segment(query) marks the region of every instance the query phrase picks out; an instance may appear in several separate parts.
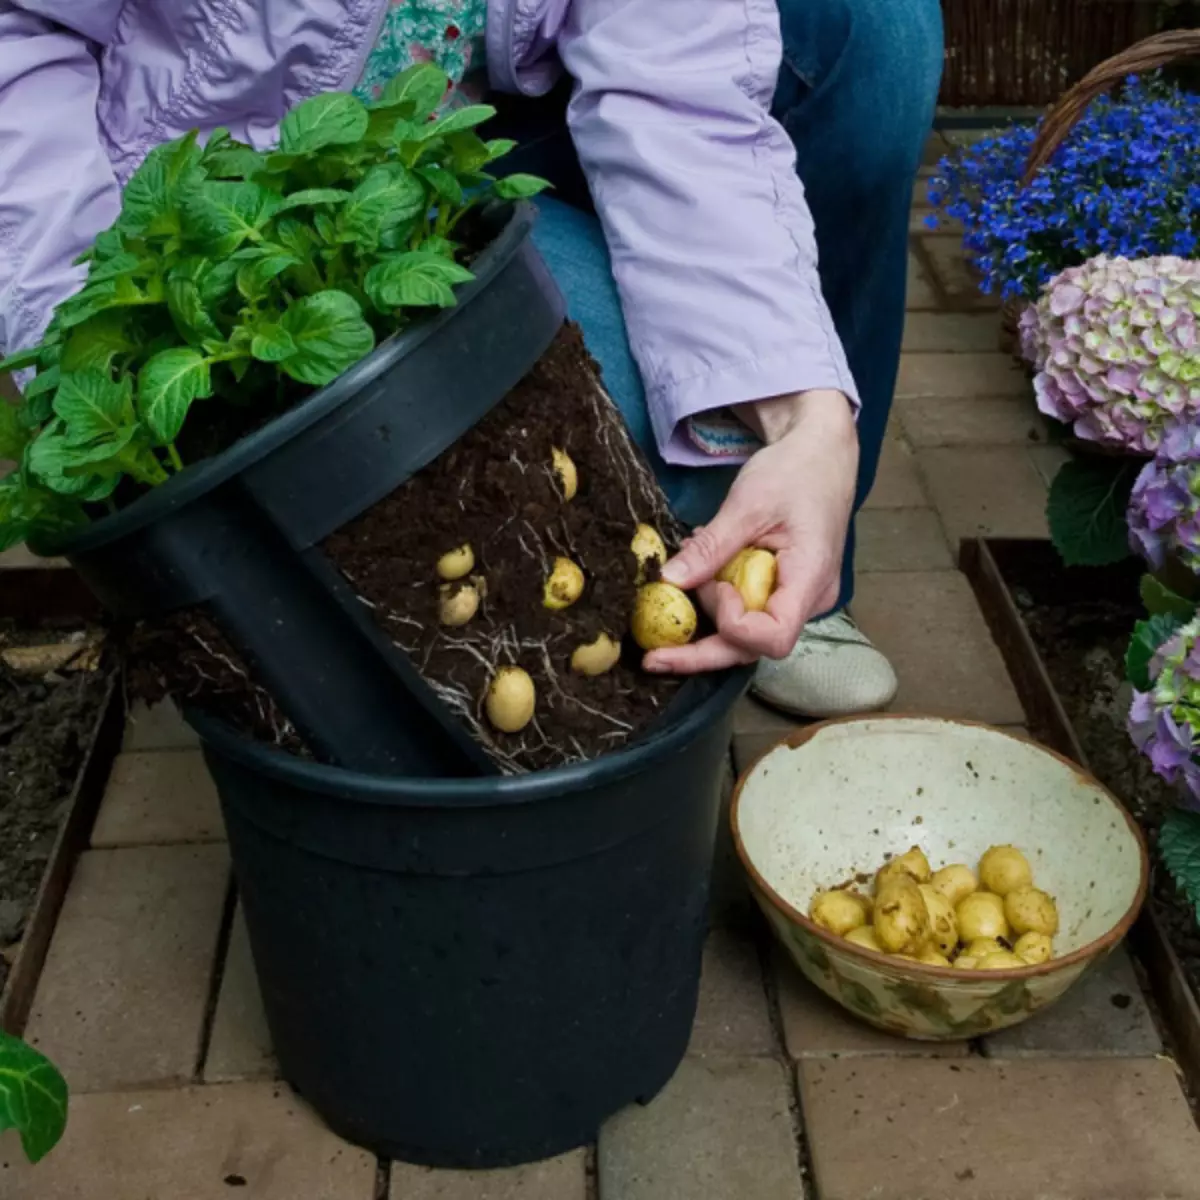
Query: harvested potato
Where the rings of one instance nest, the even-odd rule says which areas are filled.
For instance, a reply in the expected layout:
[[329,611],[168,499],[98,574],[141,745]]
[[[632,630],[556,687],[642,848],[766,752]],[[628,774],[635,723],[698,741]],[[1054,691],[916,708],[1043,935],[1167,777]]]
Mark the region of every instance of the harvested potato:
[[751,547],[742,550],[719,571],[716,579],[733,585],[741,596],[746,611],[765,611],[770,597],[775,587],[777,574],[776,557],[771,551],[759,548]]
[[569,558],[561,556],[555,558],[551,573],[544,586],[543,597],[544,607],[554,610],[562,610],[575,603],[583,592],[585,579],[582,569]]
[[661,567],[667,560],[667,550],[664,542],[658,531],[648,524],[638,524],[630,546],[638,564],[637,581],[639,585],[645,582],[648,568],[652,562]]
[[873,927],[868,925],[864,925],[850,931],[844,935],[845,940],[863,948],[879,953],[884,952]]
[[487,691],[485,706],[488,719],[494,728],[505,733],[517,733],[530,723],[534,714],[536,698],[536,691],[532,678],[522,668],[509,666],[499,669],[494,676]]
[[695,634],[697,622],[696,610],[685,593],[672,585],[661,582],[644,584],[638,591],[632,621],[632,633],[639,647],[645,651],[687,644]]
[[979,876],[983,889],[1003,897],[1017,889],[1030,886],[1033,881],[1032,867],[1021,851],[1010,845],[998,845],[988,849],[979,862]]
[[469,544],[464,544],[443,554],[437,563],[436,569],[439,577],[445,581],[451,582],[461,579],[470,573],[475,565],[475,558],[472,548]]
[[876,876],[876,885],[879,889],[889,880],[898,876],[906,876],[918,883],[928,883],[931,878],[931,869],[927,858],[919,846],[914,846],[903,854],[890,859],[879,871]]
[[472,584],[444,583],[440,588],[440,623],[447,626],[458,627],[465,625],[475,616],[480,604],[480,591]]
[[558,447],[553,447],[551,452],[552,462],[552,470],[556,478],[565,501],[571,501],[577,493],[578,487],[578,472],[575,464],[568,454]]
[[955,959],[952,965],[955,969],[970,970],[978,969],[979,961],[977,957],[967,954],[962,954]]
[[1049,961],[1053,956],[1053,946],[1052,939],[1045,934],[1036,932],[1026,932],[1019,937],[1013,947],[1013,952],[1026,963],[1030,965],[1038,965]]
[[948,957],[931,946],[916,956],[915,960],[926,965],[948,968],[953,965]]
[[933,943],[944,956],[950,954],[958,945],[958,929],[954,908],[949,899],[930,884],[919,884],[919,890],[924,900],[930,920]]
[[983,970],[1002,970],[1025,968],[1028,964],[1011,951],[1002,950],[988,955],[978,960],[976,969]]
[[817,924],[838,936],[844,936],[852,930],[864,926],[868,919],[867,908],[860,897],[849,891],[836,889],[816,894],[810,908],[810,917]]
[[1005,898],[1005,913],[1012,930],[1018,935],[1037,933],[1052,937],[1058,932],[1059,920],[1056,902],[1045,892],[1030,885],[1011,892]]
[[973,939],[965,945],[964,953],[979,960],[990,954],[1004,952],[1009,947],[996,938],[986,937]]
[[620,659],[620,643],[605,633],[600,633],[593,642],[577,647],[571,657],[571,667],[576,673],[591,677],[602,675],[612,669]]
[[964,864],[952,864],[935,871],[931,878],[931,885],[945,896],[955,908],[966,896],[978,890],[978,879],[970,867]]
[[924,899],[916,883],[908,875],[899,875],[887,880],[876,896],[874,926],[880,943],[888,952],[916,954],[928,946],[931,938],[931,925]]
[[967,944],[979,938],[1007,938],[1009,931],[1003,898],[989,892],[975,892],[961,901],[956,909],[960,938]]

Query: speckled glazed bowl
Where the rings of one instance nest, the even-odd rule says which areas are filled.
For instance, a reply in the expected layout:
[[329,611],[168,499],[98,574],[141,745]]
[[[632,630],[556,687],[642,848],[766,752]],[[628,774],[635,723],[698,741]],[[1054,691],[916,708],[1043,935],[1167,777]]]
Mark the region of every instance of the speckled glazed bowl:
[[[804,729],[760,758],[739,781],[732,804],[733,837],[759,903],[799,968],[816,986],[857,1016],[884,1030],[921,1040],[952,1040],[980,1036],[1018,1023],[1060,998],[1083,973],[1112,950],[1129,929],[1146,895],[1149,862],[1140,832],[1115,798],[1074,764],[1025,738],[983,726],[931,718],[882,716],[831,722]],[[1057,898],[1061,920],[1055,959],[1039,966],[990,972],[938,968],[883,956],[848,943],[814,924],[806,915],[814,893],[876,870],[886,857],[919,844],[935,868],[955,861],[974,865],[990,844],[1013,843],[1028,855],[1038,884]]]

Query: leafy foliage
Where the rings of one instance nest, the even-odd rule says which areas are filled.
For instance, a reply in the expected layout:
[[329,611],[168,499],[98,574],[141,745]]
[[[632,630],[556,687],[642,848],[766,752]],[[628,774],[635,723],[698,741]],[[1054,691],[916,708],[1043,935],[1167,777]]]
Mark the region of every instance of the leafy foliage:
[[1069,461],[1057,472],[1050,488],[1047,507],[1047,517],[1053,542],[1066,564],[1072,566],[1100,566],[1122,561],[1130,555],[1126,510],[1137,467],[1117,458],[1096,457]]
[[1164,862],[1174,881],[1190,902],[1200,921],[1200,813],[1185,809],[1174,809],[1161,826],[1158,848]]
[[482,140],[474,130],[494,113],[482,104],[436,117],[447,77],[432,64],[418,64],[396,77],[370,107],[343,92],[318,95],[298,105],[282,120],[278,150],[262,153],[217,129],[201,147],[196,132],[152,150],[125,189],[120,217],[80,259],[89,269],[82,289],[57,307],[40,345],[8,357],[0,370],[36,369],[17,409],[0,405],[0,454],[20,467],[0,482],[0,549],[28,539],[54,540],[89,520],[98,502],[115,509],[184,468],[179,439],[189,420],[220,425],[212,404],[259,409],[263,421],[340,374],[425,310],[454,305],[454,287],[471,280],[457,236],[464,216],[486,200],[530,197],[546,185],[527,175],[496,179],[487,171],[514,143]]
[[1127,677],[1136,689],[1143,692],[1149,691],[1153,683],[1150,672],[1152,660],[1160,647],[1178,630],[1183,622],[1173,615],[1155,615],[1137,623],[1127,652],[1125,665]]
[[67,1085],[59,1072],[45,1057],[22,1041],[0,1030],[0,1134],[10,1129],[18,1131],[26,1157],[34,1164],[43,1158],[59,1141],[65,1129],[67,1117]]

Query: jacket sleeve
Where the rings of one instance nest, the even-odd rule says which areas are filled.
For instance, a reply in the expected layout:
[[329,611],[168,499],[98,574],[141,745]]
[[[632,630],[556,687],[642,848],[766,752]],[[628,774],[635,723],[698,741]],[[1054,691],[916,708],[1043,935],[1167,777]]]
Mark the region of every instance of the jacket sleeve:
[[840,389],[858,405],[853,380],[820,288],[813,224],[795,168],[795,151],[785,131],[769,114],[782,52],[776,0],[572,0],[558,38],[559,55],[576,83],[568,121],[607,239],[632,347],[643,377],[656,440],[666,462],[689,464],[713,463],[686,434],[687,419],[699,413],[791,392],[820,388]]
[[[0,0],[0,349],[6,354],[37,342],[56,304],[79,287],[86,271],[71,263],[117,216],[120,205],[119,187],[101,144],[96,112],[99,72],[96,44],[86,35],[34,13],[50,6],[43,0],[20,5]],[[75,6],[87,10],[88,33],[103,36],[104,14],[119,6],[107,0]]]

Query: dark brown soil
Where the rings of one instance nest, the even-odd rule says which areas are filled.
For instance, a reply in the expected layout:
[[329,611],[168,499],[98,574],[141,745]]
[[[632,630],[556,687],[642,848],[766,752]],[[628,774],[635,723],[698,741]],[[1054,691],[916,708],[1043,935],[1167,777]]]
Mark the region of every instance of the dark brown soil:
[[[588,759],[618,747],[654,722],[680,687],[680,681],[641,673],[637,649],[626,647],[622,661],[607,675],[585,679],[568,668],[572,650],[605,632],[620,639],[628,628],[637,568],[629,545],[638,521],[656,526],[671,550],[682,533],[608,397],[577,330],[568,326],[532,372],[479,425],[417,476],[326,541],[323,548],[370,606],[375,618],[505,770],[531,770]],[[152,702],[167,694],[204,706],[256,738],[303,753],[295,732],[211,623],[200,613],[186,613],[155,627],[141,626],[129,641],[131,691]],[[491,673],[502,665],[520,665],[533,677],[538,696],[535,719],[518,735],[499,734],[487,724],[481,705]],[[475,618],[463,628],[440,625],[438,558],[468,542],[477,560],[472,574],[485,580],[485,598]],[[543,605],[543,584],[556,557],[569,557],[582,568],[587,582],[581,599],[565,610],[553,611]],[[550,465],[554,447],[565,450],[579,470],[579,494],[566,503]]]
[[[78,771],[81,766],[105,696],[109,673],[106,668],[56,672],[35,676],[16,674],[0,659],[0,990],[5,984],[13,948],[20,942]],[[0,647],[55,642],[68,636],[63,630],[32,632],[0,622]]]
[[[1154,857],[1160,825],[1178,802],[1177,791],[1154,774],[1147,759],[1136,751],[1125,728],[1132,690],[1125,678],[1124,657],[1135,622],[1145,615],[1136,591],[1140,572],[1135,565],[1102,570],[1064,569],[1048,545],[1044,553],[1003,555],[1001,569],[1082,746],[1092,772],[1122,800],[1143,829]],[[1196,992],[1200,997],[1200,934],[1195,911],[1175,888],[1164,867],[1155,871],[1155,898],[1172,942]]]

